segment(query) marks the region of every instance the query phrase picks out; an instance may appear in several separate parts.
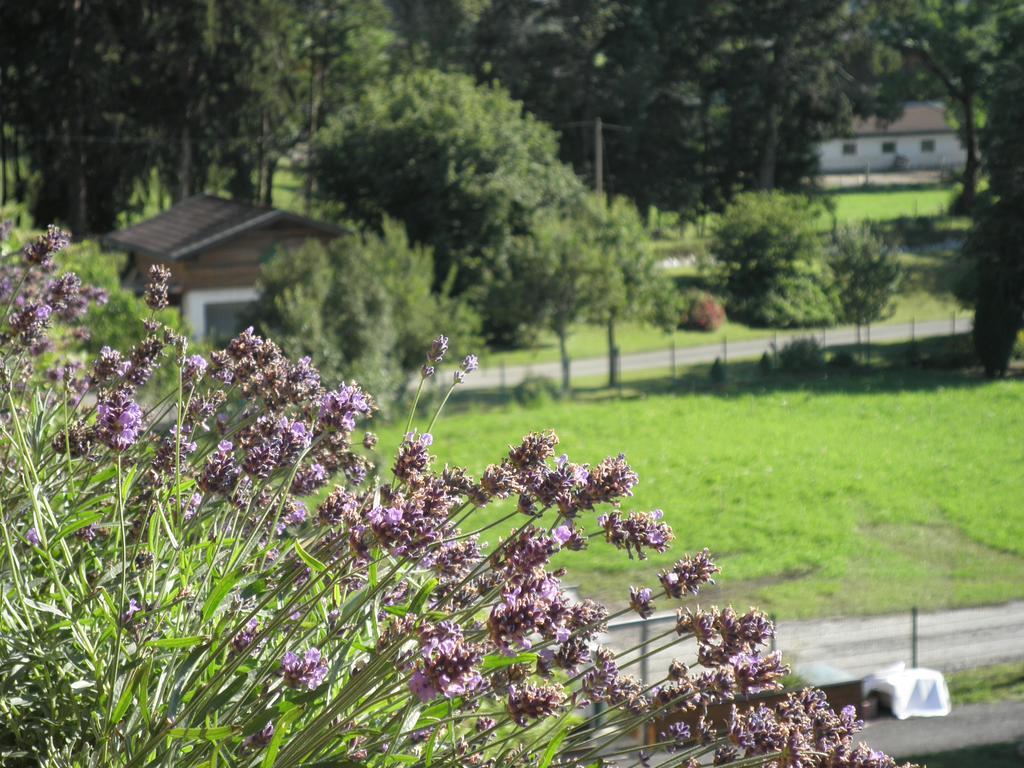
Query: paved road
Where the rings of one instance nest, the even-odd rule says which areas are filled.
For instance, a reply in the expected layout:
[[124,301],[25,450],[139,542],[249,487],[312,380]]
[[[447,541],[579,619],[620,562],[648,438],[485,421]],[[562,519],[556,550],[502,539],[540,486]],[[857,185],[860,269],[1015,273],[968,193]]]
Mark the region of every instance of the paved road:
[[[854,738],[897,758],[925,755],[977,746],[1024,741],[1024,701],[955,706],[949,716],[938,718],[913,718],[902,721],[886,718],[869,721],[863,731]],[[983,766],[964,766],[964,768],[983,768]]]
[[[503,386],[513,387],[529,376],[561,380],[561,365],[558,361],[526,365],[508,366],[503,371],[497,367],[482,368],[467,378],[462,387],[476,389],[495,389]],[[870,333],[872,342],[892,342],[909,340],[912,336],[922,338],[948,335],[955,329],[957,333],[970,331],[971,318],[951,319],[921,322],[912,327],[910,323],[873,326]],[[667,348],[655,351],[622,355],[620,369],[624,372],[671,368],[672,363],[672,350]],[[776,338],[780,346],[790,339],[813,335],[820,339],[824,336],[826,346],[848,345],[856,342],[856,329],[852,327],[841,327],[812,333],[807,331],[781,333]],[[711,362],[723,355],[723,345],[721,341],[713,344],[675,349],[675,364],[681,366]],[[727,348],[728,359],[746,359],[757,358],[770,349],[776,337],[767,338],[729,342]],[[607,375],[608,365],[607,356],[572,361],[571,372],[573,378]]]
[[[897,661],[911,664],[912,619],[909,613],[872,617],[778,622],[777,645],[789,662],[798,668],[813,664],[827,664],[858,678]],[[946,673],[960,669],[1024,659],[1024,600],[1001,605],[920,614],[918,621],[918,665],[939,670]],[[692,644],[676,644],[652,655],[646,662],[647,679],[651,683],[663,678],[673,657],[692,663],[694,656]],[[605,643],[621,651],[635,646],[641,641],[641,621],[629,621],[611,626]],[[648,637],[654,639],[672,628],[675,614],[659,614],[648,620]],[[670,636],[649,647],[653,649],[671,641]],[[631,670],[635,675],[644,670],[638,663]]]

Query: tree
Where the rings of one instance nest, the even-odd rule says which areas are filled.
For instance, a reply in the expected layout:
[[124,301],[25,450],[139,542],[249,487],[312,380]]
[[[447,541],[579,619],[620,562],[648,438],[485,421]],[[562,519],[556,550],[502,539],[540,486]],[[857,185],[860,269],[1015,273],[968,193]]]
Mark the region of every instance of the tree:
[[829,263],[834,279],[835,291],[840,304],[842,321],[855,323],[857,327],[857,340],[859,345],[861,327],[890,317],[894,309],[892,301],[899,287],[903,272],[894,250],[867,224],[841,226],[834,235],[829,254]]
[[713,280],[726,295],[729,315],[755,325],[774,327],[807,327],[831,325],[835,322],[838,308],[830,271],[824,257],[824,249],[814,228],[814,209],[807,198],[779,193],[750,192],[738,195],[726,209],[715,228],[711,244]]
[[618,321],[631,319],[660,324],[668,331],[674,328],[677,317],[668,318],[662,305],[671,289],[671,282],[660,268],[656,254],[651,247],[646,230],[635,206],[628,199],[620,197],[610,200],[594,195],[588,201],[585,218],[586,236],[595,251],[592,296],[598,297],[587,310],[588,318],[607,326],[609,365],[609,387],[615,387],[618,382],[616,328]]
[[985,101],[989,107],[988,120],[982,134],[982,145],[989,178],[990,199],[975,214],[974,224],[965,247],[965,252],[973,265],[975,282],[973,296],[975,305],[974,340],[975,348],[988,376],[993,377],[1005,374],[1017,335],[1024,325],[1024,255],[1020,246],[1024,241],[1024,148],[1020,140],[1020,127],[1024,122],[1024,10],[1003,17],[999,40],[999,67],[985,92]]
[[964,2],[960,0],[900,0],[900,2],[879,4],[881,11],[877,18],[876,29],[880,37],[903,55],[907,71],[921,75],[910,80],[912,87],[928,89],[928,79],[941,87],[959,121],[959,130],[967,155],[963,176],[963,191],[958,205],[968,213],[975,203],[980,165],[979,128],[984,109],[982,99],[986,80],[991,74],[997,61],[998,29],[1006,18],[1012,4],[998,0],[988,0],[984,2]]
[[552,212],[542,212],[536,216],[530,233],[516,238],[513,244],[513,262],[518,268],[515,282],[509,284],[512,291],[528,304],[530,311],[558,337],[562,371],[562,391],[567,394],[571,387],[568,342],[571,326],[582,318],[600,297],[597,292],[598,282],[595,278],[600,268],[600,257],[592,242],[587,237],[580,217],[565,217]]
[[442,332],[449,333],[459,347],[474,345],[476,319],[445,296],[436,296],[431,289],[433,274],[432,254],[428,248],[411,245],[400,223],[384,219],[380,235],[371,232],[342,237],[325,246],[313,241],[292,253],[279,253],[264,266],[261,277],[261,298],[252,314],[262,332],[274,339],[290,357],[309,355],[330,380],[356,379],[369,388],[371,383],[386,396],[395,397],[402,391],[409,373],[419,368],[431,339]]
[[435,289],[454,273],[452,288],[458,294],[467,294],[483,317],[490,341],[507,344],[516,340],[523,325],[533,320],[515,307],[497,306],[492,292],[515,268],[508,263],[511,238],[528,233],[537,210],[559,210],[584,194],[572,170],[557,160],[557,138],[551,129],[528,114],[499,87],[477,86],[469,76],[421,70],[372,89],[352,108],[331,119],[320,134],[314,147],[313,168],[323,209],[337,211],[375,228],[386,214],[403,221],[412,240],[430,246],[435,254]]

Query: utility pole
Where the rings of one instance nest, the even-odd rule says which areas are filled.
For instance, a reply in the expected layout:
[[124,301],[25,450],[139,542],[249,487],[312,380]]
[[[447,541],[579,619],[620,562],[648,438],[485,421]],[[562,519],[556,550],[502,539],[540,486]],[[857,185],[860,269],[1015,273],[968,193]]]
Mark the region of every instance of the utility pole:
[[598,195],[603,195],[604,191],[603,166],[603,129],[602,118],[598,116],[594,122],[594,140],[595,162],[595,189]]

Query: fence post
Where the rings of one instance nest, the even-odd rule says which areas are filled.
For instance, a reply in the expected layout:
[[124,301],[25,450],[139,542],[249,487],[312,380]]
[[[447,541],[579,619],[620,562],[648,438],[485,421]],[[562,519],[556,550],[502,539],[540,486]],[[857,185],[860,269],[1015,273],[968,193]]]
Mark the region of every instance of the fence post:
[[676,378],[676,345],[674,336],[671,343],[671,377],[674,382]]
[[916,343],[916,317],[912,315],[911,326],[911,341]]
[[727,336],[723,336],[723,365],[726,365],[728,362],[728,349]]
[[918,668],[918,608],[914,606],[911,613],[912,623],[912,633],[911,637],[912,647],[912,668]]
[[770,641],[770,651],[773,653],[777,651],[777,619],[775,613],[768,615],[773,627],[773,632]]
[[956,314],[955,309],[951,315],[951,335],[956,335]]
[[503,358],[500,365],[500,395],[503,400],[507,399],[506,363]]
[[615,378],[619,396],[621,399],[623,390],[621,360],[621,349],[617,346],[615,349]]
[[[649,657],[647,656],[649,643],[649,632],[648,621],[645,617],[641,622],[640,627],[640,648],[642,656],[640,663],[640,679],[643,686],[648,686],[649,670]],[[643,725],[643,742],[645,746],[649,743],[649,733],[650,727],[646,724]]]
[[773,357],[773,368],[778,369],[778,332],[774,330],[773,335],[773,341],[772,345]]

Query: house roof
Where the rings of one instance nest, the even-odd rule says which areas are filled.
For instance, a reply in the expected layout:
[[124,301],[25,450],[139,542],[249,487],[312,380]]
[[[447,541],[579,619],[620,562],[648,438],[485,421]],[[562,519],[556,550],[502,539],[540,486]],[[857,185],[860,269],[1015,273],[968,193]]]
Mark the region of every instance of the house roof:
[[938,102],[907,102],[899,118],[889,121],[876,117],[855,120],[852,132],[854,137],[943,133],[952,133],[954,129],[947,123],[944,105]]
[[159,259],[180,260],[248,230],[262,227],[274,222],[291,222],[333,235],[342,234],[345,230],[337,226],[274,208],[230,200],[210,195],[197,195],[179,202],[163,213],[128,228],[107,234],[101,239],[104,245],[114,249],[140,253]]

